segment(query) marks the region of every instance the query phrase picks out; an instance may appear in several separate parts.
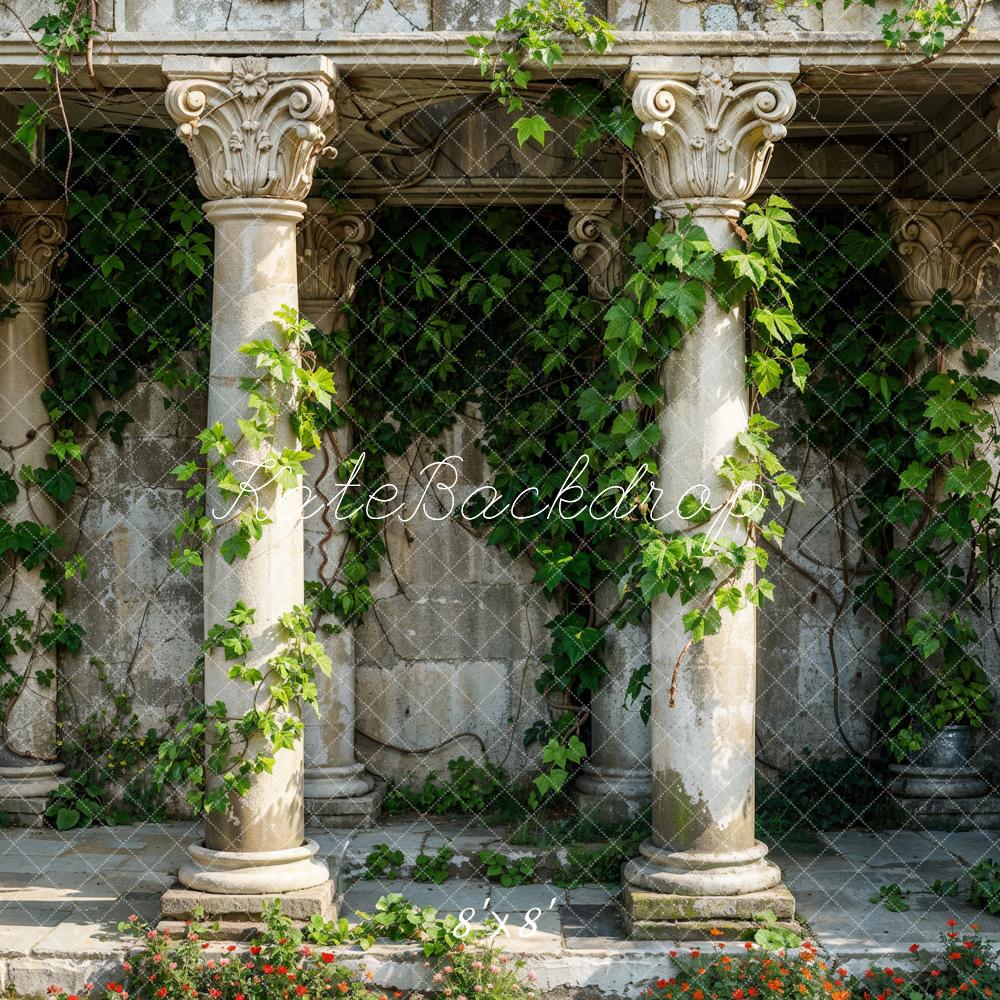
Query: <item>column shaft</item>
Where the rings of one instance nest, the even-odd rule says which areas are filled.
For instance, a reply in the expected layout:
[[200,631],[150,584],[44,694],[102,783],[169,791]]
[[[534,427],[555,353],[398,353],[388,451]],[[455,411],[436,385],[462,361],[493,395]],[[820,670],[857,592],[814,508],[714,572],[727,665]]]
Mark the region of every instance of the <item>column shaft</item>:
[[[239,380],[254,374],[253,356],[239,353],[240,346],[254,339],[274,339],[274,314],[282,305],[298,308],[295,232],[305,206],[298,202],[269,199],[235,199],[207,204],[206,212],[216,229],[211,352],[208,403],[208,426],[221,421],[232,441],[241,437],[236,421],[247,414],[246,393]],[[253,544],[248,557],[226,564],[215,545],[204,556],[204,610],[206,631],[224,619],[239,600],[256,611],[253,625],[246,627],[254,646],[246,664],[261,668],[283,645],[278,617],[303,601],[303,539],[301,486],[283,491],[273,484],[259,491],[254,500],[270,519],[261,539]],[[302,796],[302,746],[277,752],[273,772],[258,775],[249,794],[233,797],[229,812],[207,816],[206,847],[222,851],[260,851],[299,847],[305,838]],[[244,681],[230,680],[221,649],[206,655],[205,696],[207,703],[224,700],[232,717],[253,708],[256,691]],[[286,419],[277,423],[276,450],[298,447]],[[209,486],[209,511],[225,511],[232,503]],[[237,459],[255,463],[264,456],[242,447]],[[249,751],[268,750],[260,736]]]

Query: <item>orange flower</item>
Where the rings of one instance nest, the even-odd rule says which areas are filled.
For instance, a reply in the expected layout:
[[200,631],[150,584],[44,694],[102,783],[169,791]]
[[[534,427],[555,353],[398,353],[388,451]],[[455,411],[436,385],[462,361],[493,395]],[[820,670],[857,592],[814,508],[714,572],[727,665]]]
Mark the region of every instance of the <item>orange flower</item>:
[[347,983],[343,981],[339,981],[337,985],[338,990],[343,994],[346,994],[349,990]]
[[723,932],[716,928],[711,928],[710,931],[711,936],[716,937],[721,936]]

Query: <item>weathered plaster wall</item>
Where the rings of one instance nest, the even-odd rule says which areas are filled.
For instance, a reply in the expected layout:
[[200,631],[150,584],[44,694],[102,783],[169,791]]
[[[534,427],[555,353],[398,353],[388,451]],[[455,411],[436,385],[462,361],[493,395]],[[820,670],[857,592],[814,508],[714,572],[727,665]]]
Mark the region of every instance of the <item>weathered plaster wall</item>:
[[114,445],[105,432],[82,441],[86,459],[77,476],[87,485],[77,493],[62,529],[71,540],[78,531],[79,550],[89,565],[86,578],[69,581],[66,614],[83,624],[86,630],[80,654],[61,656],[63,721],[71,725],[109,707],[99,676],[102,666],[113,689],[130,695],[142,727],[158,726],[194,695],[187,677],[199,654],[202,636],[201,574],[195,571],[187,579],[170,570],[169,557],[173,542],[172,531],[184,508],[183,490],[169,473],[174,466],[197,456],[196,432],[205,424],[204,403],[198,395],[187,397],[188,411],[164,407],[162,389],[147,382],[141,384],[113,409],[126,408],[135,420],[124,429],[122,447]]

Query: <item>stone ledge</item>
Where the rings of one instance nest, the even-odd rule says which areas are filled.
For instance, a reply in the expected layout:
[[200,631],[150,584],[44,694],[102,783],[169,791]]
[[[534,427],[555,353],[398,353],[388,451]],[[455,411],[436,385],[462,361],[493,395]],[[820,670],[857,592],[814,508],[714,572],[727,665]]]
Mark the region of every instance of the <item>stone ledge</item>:
[[893,801],[906,817],[903,825],[910,829],[941,831],[1000,830],[1000,796],[988,795],[970,798],[921,798],[893,795]]
[[306,922],[316,915],[330,920],[336,917],[335,893],[335,878],[318,886],[286,893],[256,894],[230,894],[199,892],[178,885],[166,891],[161,898],[162,915],[165,922],[191,920],[197,907],[201,909],[207,922],[217,921],[242,925],[249,924],[259,925],[261,912],[265,904],[280,900],[283,913],[294,921]]
[[793,920],[795,916],[795,898],[783,884],[758,892],[749,892],[739,896],[683,896],[624,887],[620,898],[631,937],[633,927],[650,923],[668,923],[672,926],[666,935],[675,934],[677,925],[691,922],[712,921],[749,921],[769,909],[779,920]]

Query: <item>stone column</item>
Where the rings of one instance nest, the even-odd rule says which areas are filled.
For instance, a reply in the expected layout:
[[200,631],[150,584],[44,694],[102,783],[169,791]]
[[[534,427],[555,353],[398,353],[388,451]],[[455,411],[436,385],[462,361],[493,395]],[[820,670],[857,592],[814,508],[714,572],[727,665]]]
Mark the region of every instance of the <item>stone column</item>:
[[[247,395],[239,383],[255,373],[253,356],[239,353],[240,346],[256,338],[275,338],[274,314],[282,306],[298,308],[296,229],[303,219],[316,161],[337,123],[331,94],[336,73],[324,57],[257,58],[191,58],[165,59],[166,107],[194,161],[207,216],[215,227],[214,285],[207,424],[221,421],[232,441],[240,437],[237,420],[248,415]],[[302,741],[275,754],[273,771],[256,775],[247,794],[232,797],[227,812],[206,816],[204,843],[190,847],[193,862],[180,870],[179,881],[198,892],[250,896],[329,885],[327,864],[316,860],[317,844],[304,838]],[[229,532],[224,526],[204,552],[204,613],[206,630],[223,620],[239,600],[257,611],[248,631],[254,646],[247,665],[261,667],[284,644],[277,618],[293,606],[303,604],[302,484],[282,493],[273,485],[260,490],[256,501],[271,519],[248,557],[226,564],[218,548]],[[205,661],[205,700],[225,702],[232,717],[252,708],[256,689],[242,681],[230,679],[223,657],[213,650]],[[296,447],[293,431],[282,415],[275,447]],[[208,511],[229,508],[209,484]],[[235,458],[256,462],[262,456],[243,444]],[[258,737],[249,750],[270,748]]]
[[[898,282],[897,295],[901,308],[914,317],[930,304],[936,291],[945,290],[956,305],[967,311],[975,298],[984,265],[1000,253],[1000,200],[973,202],[891,200],[888,207],[894,250],[889,263]],[[902,764],[890,764],[894,777],[890,787],[909,824],[920,829],[994,829],[1000,827],[1000,797],[990,794],[990,787],[975,764],[973,732],[967,727],[950,727],[926,739],[922,750]],[[914,377],[919,377],[925,364],[940,370],[966,370],[961,348],[939,348],[935,356],[924,356]],[[932,610],[933,603],[926,596],[916,596],[912,614]],[[943,483],[939,479],[934,488],[943,497]],[[896,545],[906,543],[902,535]]]
[[[3,467],[18,483],[17,497],[0,512],[12,524],[31,520],[53,530],[57,527],[57,511],[39,487],[28,488],[18,479],[21,466],[45,467],[53,438],[51,423],[41,395],[50,375],[45,330],[46,306],[54,290],[52,274],[67,233],[64,203],[7,199],[0,208],[0,224],[17,241],[6,262],[12,271],[11,281],[0,290],[0,299],[13,313],[0,321],[0,449],[3,455]],[[35,642],[29,652],[15,652],[10,659],[12,670],[23,679],[18,690],[2,708],[5,716],[0,733],[0,810],[25,825],[41,826],[49,794],[57,788],[62,767],[55,759],[56,709],[56,653]],[[2,585],[9,593],[2,614],[24,611],[35,630],[52,616],[52,605],[44,596],[40,568],[27,570],[19,563],[9,563],[4,570],[14,575]],[[0,688],[11,678],[0,676]]]
[[[687,642],[680,600],[663,595],[653,602],[651,636],[653,834],[625,869],[625,901],[631,934],[647,938],[676,935],[676,921],[705,919],[715,926],[769,909],[784,919],[794,915],[794,901],[754,830],[756,619],[753,607],[724,618],[720,633],[692,646],[682,665],[674,708],[669,693],[673,668]],[[724,60],[717,64],[695,57],[634,59],[632,64],[633,106],[644,124],[636,149],[647,185],[662,217],[678,218],[691,213],[719,251],[739,245],[735,222],[763,177],[775,141],[783,137],[796,103],[791,83],[799,68],[795,59]],[[664,400],[658,420],[663,434],[659,460],[662,513],[675,512],[679,500],[701,484],[709,488],[713,507],[721,505],[730,491],[716,474],[722,457],[733,452],[736,436],[747,427],[748,407],[743,303],[726,310],[709,296],[703,315],[662,367]],[[687,525],[675,513],[659,523],[667,532]],[[726,524],[719,535],[741,537],[736,524]]]
[[[372,778],[355,758],[355,655],[353,626],[344,626],[340,632],[323,639],[333,663],[332,677],[316,677],[320,715],[310,714],[305,720],[305,804],[307,816],[327,826],[354,827],[373,823],[382,798]],[[353,299],[358,268],[370,255],[374,226],[367,216],[375,207],[375,201],[353,201],[345,210],[319,198],[307,200],[307,215],[298,232],[300,309],[326,338],[343,328],[343,306]],[[353,447],[348,422],[330,433],[326,475],[314,462],[310,470],[306,559],[309,576],[334,583],[350,542],[345,522],[337,519],[334,511],[320,508],[335,495],[337,467]],[[334,366],[338,403],[345,404],[350,395],[346,357],[339,356]]]
[[[649,804],[651,795],[650,730],[640,717],[640,704],[625,707],[627,687],[633,670],[650,662],[648,627],[630,624],[620,629],[611,625],[606,631],[604,658],[608,673],[591,701],[590,754],[573,784],[572,799],[582,815],[607,824],[625,824]],[[621,237],[619,203],[611,198],[593,200],[571,199],[565,202],[570,215],[569,234],[576,244],[572,252],[587,274],[589,295],[597,301],[610,301],[624,283]],[[612,580],[600,585],[596,596],[599,613],[608,614],[617,602],[617,588]]]

